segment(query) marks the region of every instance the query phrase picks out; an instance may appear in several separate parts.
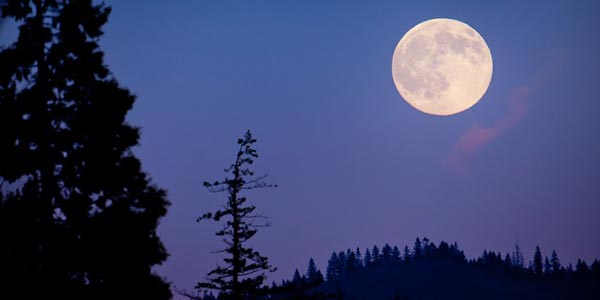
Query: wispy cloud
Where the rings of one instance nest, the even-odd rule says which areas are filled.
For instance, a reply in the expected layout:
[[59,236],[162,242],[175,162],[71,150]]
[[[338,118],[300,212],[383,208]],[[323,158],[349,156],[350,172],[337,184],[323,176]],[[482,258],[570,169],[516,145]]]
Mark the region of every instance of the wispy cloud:
[[479,124],[474,124],[461,135],[453,146],[445,162],[456,171],[461,172],[465,172],[467,168],[468,162],[477,152],[499,136],[515,127],[526,117],[533,105],[533,100],[537,91],[545,85],[554,75],[559,68],[564,64],[566,56],[558,53],[554,53],[528,83],[522,84],[513,88],[506,98],[507,109],[505,113],[490,126],[486,127]]

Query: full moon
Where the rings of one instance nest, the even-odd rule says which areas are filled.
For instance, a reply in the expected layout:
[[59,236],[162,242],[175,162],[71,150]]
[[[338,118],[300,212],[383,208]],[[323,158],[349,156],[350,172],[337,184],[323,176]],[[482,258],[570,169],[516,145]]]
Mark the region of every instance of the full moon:
[[467,110],[480,100],[488,88],[492,77],[493,65],[491,53],[486,43],[479,33],[468,25],[457,20],[440,18],[428,20],[417,25],[408,31],[399,42],[395,49],[392,61],[392,71],[393,79],[397,89],[403,98],[412,106],[418,110],[428,114],[443,116],[452,115]]

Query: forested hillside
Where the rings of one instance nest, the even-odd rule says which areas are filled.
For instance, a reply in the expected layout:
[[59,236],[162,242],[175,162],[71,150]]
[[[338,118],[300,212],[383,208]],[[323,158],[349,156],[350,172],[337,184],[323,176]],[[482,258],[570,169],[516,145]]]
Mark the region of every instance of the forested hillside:
[[362,252],[360,249],[335,252],[331,254],[324,279],[319,270],[315,270],[312,259],[305,275],[301,275],[298,271],[291,280],[273,284],[274,299],[403,299],[415,300],[458,299],[600,299],[600,262],[596,259],[589,266],[585,261],[579,260],[576,265],[562,265],[555,250],[545,258],[538,246],[533,258],[526,263],[518,243],[512,253],[503,255],[494,251],[484,251],[481,257],[474,259],[467,259],[456,243],[450,244],[443,241],[436,245],[425,238],[421,239],[417,238],[413,246],[401,248],[387,244],[381,247],[375,246]]

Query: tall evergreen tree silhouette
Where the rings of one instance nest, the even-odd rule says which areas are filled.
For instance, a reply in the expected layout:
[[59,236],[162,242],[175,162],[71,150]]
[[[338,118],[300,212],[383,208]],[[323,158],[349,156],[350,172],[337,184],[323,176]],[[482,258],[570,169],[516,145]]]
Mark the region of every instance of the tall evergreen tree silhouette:
[[292,283],[297,286],[301,286],[304,282],[303,278],[300,274],[298,270],[299,269],[295,269],[294,275],[293,276]]
[[259,227],[267,226],[267,223],[258,224],[256,220],[266,218],[261,214],[254,213],[256,206],[246,204],[247,198],[241,195],[243,191],[261,188],[276,187],[265,182],[266,175],[256,177],[249,167],[259,155],[253,147],[256,141],[248,129],[243,138],[237,140],[239,147],[234,162],[225,170],[229,175],[222,180],[211,183],[205,181],[203,185],[213,192],[226,192],[229,196],[224,208],[213,213],[206,213],[197,220],[210,219],[218,222],[227,217],[224,228],[216,232],[217,236],[223,237],[227,247],[221,251],[228,256],[224,259],[225,266],[219,266],[208,273],[208,282],[200,282],[196,285],[196,289],[213,289],[221,292],[220,299],[230,299],[235,300],[246,299],[255,297],[265,278],[265,271],[275,272],[275,268],[270,265],[267,257],[263,256],[258,252],[247,246],[247,242],[256,234]]
[[424,256],[428,256],[430,253],[430,246],[431,246],[428,238],[426,237],[424,237],[421,244],[422,251],[422,255]]
[[596,280],[600,280],[600,261],[597,259],[595,259],[592,263],[590,267],[591,270],[596,279]]
[[399,248],[396,246],[394,246],[391,253],[391,262],[394,263],[400,263],[401,261],[401,254]]
[[514,249],[514,250],[511,256],[513,266],[514,266],[520,269],[524,267],[524,260],[522,251],[518,240],[515,242]]
[[512,261],[509,254],[507,253],[505,256],[504,261],[503,261],[506,266],[510,266],[512,265]]
[[126,123],[125,118],[136,97],[118,84],[103,62],[103,54],[98,44],[111,9],[88,0],[75,1],[59,0],[8,0],[2,7],[2,17],[12,19],[20,25],[17,41],[0,52],[0,172],[0,253],[0,298],[7,299],[6,295],[19,295],[23,298],[36,299],[166,299],[171,297],[168,284],[152,273],[152,267],[163,262],[168,255],[155,231],[159,220],[165,214],[168,203],[164,190],[152,185],[131,149],[138,144],[140,130]]
[[423,254],[423,250],[421,240],[418,238],[416,238],[415,242],[413,247],[412,256],[414,259],[419,259],[421,258]]
[[323,276],[321,272],[317,267],[313,259],[314,258],[310,258],[307,269],[306,276],[307,280],[309,284],[319,284],[323,282]]
[[367,248],[365,252],[364,258],[363,261],[364,261],[363,264],[365,268],[369,268],[371,266],[372,262],[372,257],[369,249]]
[[359,262],[356,256],[355,252],[354,252],[349,249],[348,249],[346,253],[347,258],[346,269],[346,273],[351,273],[359,269],[358,264]]
[[371,255],[372,259],[371,260],[372,265],[377,265],[381,263],[381,256],[379,247],[376,245],[375,244],[372,248]]
[[348,260],[347,257],[346,253],[344,251],[340,251],[338,254],[338,262],[337,269],[338,275],[342,275],[347,273]]
[[363,266],[363,260],[361,252],[358,246],[356,249],[356,261],[357,259],[356,265],[358,269],[361,269]]
[[339,267],[339,261],[338,256],[336,252],[333,252],[328,262],[326,273],[327,281],[332,281],[339,275],[338,271]]
[[545,255],[544,262],[544,274],[547,275],[551,274],[552,272],[552,266],[548,257],[546,256]]
[[550,262],[551,264],[552,269],[552,273],[555,274],[559,273],[561,269],[561,264],[556,251],[554,249],[551,254]]
[[407,245],[406,244],[403,250],[403,256],[404,262],[408,262],[410,260],[411,256],[410,250],[409,249]]
[[578,259],[575,269],[576,274],[579,275],[587,275],[587,273],[589,270],[589,268],[586,262],[580,259]]
[[392,247],[388,244],[387,243],[382,247],[381,262],[384,264],[389,264],[392,260]]
[[541,251],[539,246],[536,246],[535,253],[534,251],[533,266],[533,270],[536,275],[542,275],[543,273],[543,261]]

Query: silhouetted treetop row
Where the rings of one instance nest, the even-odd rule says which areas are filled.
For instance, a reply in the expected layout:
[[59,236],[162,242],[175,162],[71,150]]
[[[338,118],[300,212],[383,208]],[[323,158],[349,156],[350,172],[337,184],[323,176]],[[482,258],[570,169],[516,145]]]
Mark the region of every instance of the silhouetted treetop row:
[[522,254],[518,242],[515,246],[515,250],[512,255],[506,254],[503,258],[500,252],[484,250],[482,256],[468,261],[462,249],[461,251],[456,242],[452,244],[442,241],[437,246],[426,238],[417,238],[412,248],[405,246],[401,255],[398,247],[386,244],[380,248],[375,244],[371,249],[367,248],[363,258],[359,247],[354,251],[349,249],[332,253],[327,265],[326,280],[331,280],[343,275],[348,274],[364,268],[386,267],[425,260],[450,260],[462,263],[483,266],[496,267],[501,266],[513,271],[527,273],[540,276],[574,272],[580,274],[600,272],[600,263],[597,258],[589,265],[579,258],[575,267],[570,266],[562,266],[555,250],[552,250],[551,256],[542,258],[540,247],[536,246],[533,258],[528,267],[524,267],[522,261]]
[[426,238],[422,240],[417,238],[414,245],[410,250],[406,245],[401,252],[399,247],[386,244],[381,247],[375,245],[371,248],[364,249],[364,257],[362,257],[359,247],[354,251],[347,249],[346,251],[334,252],[332,253],[327,266],[327,281],[349,273],[365,268],[392,266],[422,259],[447,259],[459,261],[467,261],[463,251],[459,249],[456,243],[451,245],[443,241],[437,246]]
[[[571,265],[563,266],[554,250],[549,257],[544,257],[539,246],[535,250],[534,255],[528,266],[524,267],[521,250],[518,241],[512,254],[503,255],[499,252],[485,250],[479,258],[468,259],[456,243],[450,244],[443,241],[436,245],[425,238],[417,238],[411,248],[404,246],[401,252],[400,247],[387,244],[369,248],[332,252],[327,265],[326,278],[310,275],[319,273],[314,264],[314,260],[310,258],[308,271],[302,276],[297,269],[291,280],[284,280],[279,284],[273,283],[271,290],[273,299],[475,299],[567,299],[593,299],[600,294],[600,262],[596,259],[590,265],[579,259],[574,269]],[[499,289],[489,282],[495,282],[505,289]]]

